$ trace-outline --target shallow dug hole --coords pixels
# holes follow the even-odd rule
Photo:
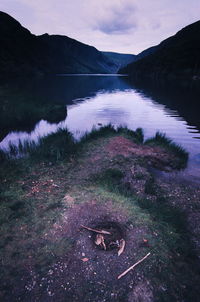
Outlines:
[[[141,246],[149,231],[146,227],[136,226],[130,218],[129,213],[119,205],[113,204],[110,197],[106,204],[100,203],[94,199],[88,202],[74,205],[64,213],[60,222],[55,223],[48,235],[47,239],[56,244],[63,238],[73,241],[70,248],[66,248],[62,256],[58,257],[56,261],[49,265],[47,270],[42,271],[38,271],[31,267],[30,271],[27,271],[27,277],[17,283],[7,295],[5,302],[17,301],[26,302],[55,302],[105,302],[119,301],[125,302],[141,301],[138,299],[132,300],[132,292],[136,286],[142,282],[145,284],[142,290],[148,292],[152,295],[150,283],[147,284],[148,278],[144,268],[148,271],[149,264],[148,259],[145,264],[138,266],[137,270],[128,273],[125,277],[118,280],[118,276],[149,251],[149,247]],[[98,230],[103,230],[111,233],[111,235],[103,234],[105,238],[106,250],[95,244],[96,236],[98,233],[83,228],[82,226]],[[110,245],[111,242],[121,241],[119,239],[124,239],[126,243],[123,252],[118,257],[119,247],[116,245]],[[13,301],[13,296],[18,297]],[[152,302],[153,300],[144,300]]]
[[[114,221],[103,221],[97,224],[94,224],[94,229],[106,231],[110,233],[111,234],[100,234],[101,237],[102,235],[105,244],[104,246],[101,244],[97,244],[97,242],[99,234],[93,232],[91,238],[93,243],[96,249],[97,248],[106,251],[111,251],[115,249],[119,249],[120,242],[121,238],[125,240],[126,234],[125,228],[119,223]]]

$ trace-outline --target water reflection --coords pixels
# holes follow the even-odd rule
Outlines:
[[[175,83],[150,82],[146,82],[142,81],[142,82],[130,80],[129,78],[126,78],[126,81],[134,88],[143,95],[143,97],[151,98],[152,101],[158,103],[165,105],[166,109],[171,109],[171,116],[174,110],[174,117],[181,118],[186,120],[188,125],[188,129],[190,129],[190,125],[194,130],[194,128],[199,129],[196,131],[200,131],[200,119],[199,115],[200,109],[200,91],[194,87],[186,87],[178,85]]]
[[[11,131],[24,131],[29,132],[33,130],[37,122],[44,119],[51,123],[58,122],[65,119],[66,115],[65,106],[83,101],[94,96],[98,93],[111,92],[118,89],[118,90],[122,91],[130,87],[130,84],[122,81],[120,77],[74,76],[63,77],[58,76],[39,79],[30,79],[26,78],[20,79],[14,81],[0,86],[0,141]]]

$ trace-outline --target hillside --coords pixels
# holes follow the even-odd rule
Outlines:
[[[135,61],[119,71],[121,73],[127,73],[134,77],[142,77],[156,79],[164,77],[170,79],[183,79],[190,80],[188,79],[199,80],[200,78],[200,55],[199,57],[200,49],[200,20],[184,28],[178,32],[173,36],[163,41],[158,45],[150,48],[144,51],[137,56]]]
[[[13,18],[4,12],[0,12],[0,64],[1,76],[3,77],[28,74],[65,73],[108,73],[117,71],[116,65],[99,51],[95,48],[79,42],[66,36],[45,34],[40,36],[36,36],[32,34]]]
[[[131,63],[135,61],[136,55],[130,54],[126,54],[111,52],[102,52],[102,53],[115,63],[118,68],[118,69],[122,68]]]

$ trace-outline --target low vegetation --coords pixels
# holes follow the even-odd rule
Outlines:
[[[153,146],[159,146],[164,148],[175,155],[175,156],[179,158],[179,161],[180,167],[185,168],[188,160],[188,152],[185,150],[179,145],[175,143],[163,133],[157,132],[154,137],[150,138],[145,141],[145,144]]]
[[[53,297],[58,301],[95,301],[99,299],[109,301],[112,296],[118,301],[180,301],[184,299],[188,301],[198,301],[199,291],[198,286],[199,282],[194,251],[186,221],[186,217],[182,210],[170,204],[166,193],[149,171],[149,164],[154,165],[159,158],[159,168],[163,169],[178,157],[185,156],[186,152],[159,133],[154,138],[144,142],[144,136],[141,128],[134,131],[122,127],[116,128],[108,125],[85,135],[80,141],[76,142],[67,130],[60,130],[56,133],[40,139],[38,145],[28,143],[20,146],[20,152],[27,155],[22,158],[15,159],[1,151],[0,225],[1,229],[1,241],[0,252],[2,261],[0,298],[4,301],[26,301],[32,300],[49,301]],[[112,222],[120,226],[123,230],[126,243],[124,252],[118,257],[115,250],[103,251],[93,245],[89,231],[81,229],[81,224],[94,228],[101,224],[105,225]],[[118,281],[117,276],[148,253],[152,254],[141,264]],[[181,190],[182,197],[186,194]]]
[[[175,143],[169,138],[167,138],[164,134],[157,132],[153,138],[148,139],[144,142],[144,136],[142,128],[138,128],[134,131],[122,126],[115,128],[110,124],[97,129],[93,128],[90,132],[85,134],[79,141],[75,141],[72,134],[66,129],[59,129],[57,132],[41,138],[37,142],[31,141],[26,141],[22,143],[20,140],[17,148],[15,145],[10,144],[8,151],[5,152],[1,149],[1,156],[5,158],[20,157],[18,156],[23,155],[40,160],[48,161],[50,160],[55,161],[62,160],[66,160],[70,159],[70,156],[74,156],[76,152],[80,151],[82,147],[86,143],[99,138],[103,137],[107,137],[121,135],[129,139],[137,144],[142,144],[154,146],[159,146],[166,150],[170,152],[174,155],[182,159],[184,168],[186,164],[188,159],[188,153],[180,146]]]

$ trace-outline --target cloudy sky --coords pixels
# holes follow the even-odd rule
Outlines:
[[[200,0],[0,0],[0,10],[8,13],[18,20],[24,26],[29,29],[32,33],[37,34],[49,33],[50,34],[63,34],[83,42],[94,46],[100,50],[104,50],[136,54],[148,47],[158,44],[162,40],[174,34],[183,27],[200,19]]]

